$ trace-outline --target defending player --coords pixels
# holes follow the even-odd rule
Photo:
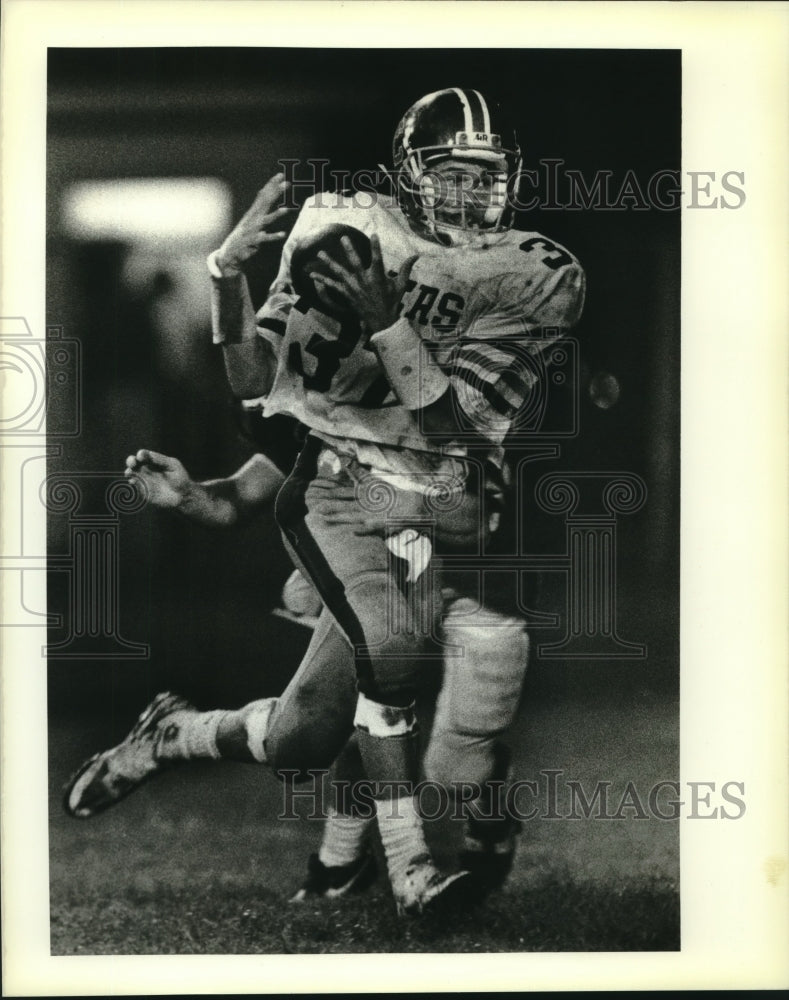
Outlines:
[[[442,635],[451,646],[463,647],[463,656],[447,657],[431,739],[426,750],[426,779],[436,781],[447,775],[447,763],[461,753],[467,790],[490,777],[489,756],[492,752],[498,761],[493,779],[505,781],[509,753],[501,739],[512,720],[519,701],[520,683],[528,657],[528,637],[520,622],[486,611],[480,628],[481,611],[469,607],[469,600],[445,590]],[[230,477],[195,483],[177,459],[144,448],[126,459],[126,476],[142,481],[150,504],[163,509],[170,509],[209,527],[228,527],[252,517],[272,503],[285,478],[278,466],[258,453]],[[352,798],[329,806],[321,848],[310,860],[308,878],[294,898],[299,900],[313,896],[337,896],[364,887],[373,867],[369,839],[371,817],[356,808]],[[477,817],[470,816],[461,864],[474,875],[481,893],[502,885],[512,865],[518,825],[491,801],[479,805]],[[319,597],[297,570],[287,579],[282,596],[284,611],[291,618],[313,628],[322,609]],[[343,748],[332,768],[333,778],[349,787],[364,777],[354,740]],[[459,727],[456,704],[470,698],[481,710],[472,747],[468,747],[470,733]],[[335,648],[345,654],[321,665],[321,669],[352,676],[353,666],[350,647],[339,642]],[[380,530],[372,516],[366,530]],[[476,767],[469,767],[469,753],[478,761]]]

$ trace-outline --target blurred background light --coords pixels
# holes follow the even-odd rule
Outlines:
[[[71,185],[64,193],[62,205],[62,224],[66,234],[81,240],[116,239],[131,242],[176,243],[185,239],[208,243],[225,235],[231,224],[232,197],[229,185],[216,178],[133,178],[83,181]]]

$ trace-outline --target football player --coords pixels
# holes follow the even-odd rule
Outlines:
[[[512,190],[521,166],[515,133],[477,91],[450,88],[425,96],[407,111],[395,133],[393,155],[397,188],[394,198],[319,195],[306,203],[283,249],[280,273],[256,318],[238,270],[239,257],[233,235],[214,257],[218,314],[225,294],[235,305],[219,328],[232,388],[241,397],[261,396],[264,416],[287,411],[311,429],[304,452],[279,495],[276,513],[292,552],[355,647],[359,694],[355,723],[366,772],[374,780],[398,779],[399,810],[379,809],[379,826],[392,872],[425,851],[415,814],[410,829],[402,817],[413,815],[408,784],[414,780],[412,698],[424,645],[419,626],[420,604],[434,599],[428,588],[418,588],[432,550],[477,549],[499,486],[504,438],[528,404],[537,366],[529,361],[578,320],[584,298],[584,273],[572,254],[541,236],[512,231]],[[397,553],[410,559],[405,580],[397,579],[385,533],[362,536],[358,530],[375,485],[383,483],[392,535],[397,521],[428,520],[433,537]],[[324,228],[341,221],[370,237],[369,267],[350,238],[342,238],[344,260],[318,249]],[[479,574],[470,569],[462,582],[474,597]],[[476,705],[464,706],[474,729]]]
[[[304,451],[278,498],[277,510],[284,537],[354,647],[357,684],[349,686],[350,717],[291,726],[288,699],[264,700],[238,718],[246,737],[234,749],[271,762],[304,752],[309,767],[344,743],[348,721],[355,726],[367,775],[378,783],[378,822],[395,895],[401,909],[419,909],[453,884],[431,861],[413,801],[415,726],[412,701],[435,599],[433,573],[425,574],[434,546],[448,552],[477,547],[495,514],[504,438],[528,399],[535,380],[530,359],[577,320],[583,302],[584,274],[571,254],[537,234],[514,234],[508,187],[521,165],[516,141],[478,92],[451,88],[425,97],[408,111],[395,134],[396,195],[363,207],[347,198],[309,200],[284,248],[280,273],[256,321],[241,268],[279,216],[272,208],[283,178],[273,180],[213,258],[216,339],[223,344],[230,383],[239,397],[260,396],[264,414],[291,413],[312,430]],[[150,737],[158,756],[214,755],[223,744],[228,713],[190,714],[167,700],[154,703],[131,736],[139,743]],[[330,221],[337,206],[343,208],[342,221],[371,236],[371,262],[367,267],[350,241],[343,240],[344,261],[319,251],[313,267],[315,298],[296,292],[296,251]],[[469,780],[475,762],[467,752],[487,723],[471,690],[468,699],[451,706],[464,738],[446,765],[449,779]],[[123,791],[136,775],[100,776],[101,764],[71,787],[74,810],[103,783]],[[330,672],[311,669],[312,660],[332,659],[331,628],[317,629],[302,668],[316,680],[318,693]],[[382,531],[364,534],[372,498],[382,483],[389,507]],[[396,524],[429,523],[429,532],[403,537]],[[486,759],[487,778],[494,775],[496,760],[492,745]],[[474,603],[474,570],[462,581]],[[514,615],[508,627],[523,630]]]
[[[522,163],[514,131],[478,91],[450,88],[423,97],[404,114],[394,137],[395,197],[319,195],[306,202],[283,249],[280,273],[256,318],[240,268],[244,251],[243,231],[234,233],[212,258],[218,334],[232,388],[239,398],[260,397],[264,416],[287,412],[311,429],[306,446],[277,500],[277,516],[287,544],[354,647],[359,694],[354,721],[366,773],[383,788],[397,782],[397,810],[379,798],[379,827],[394,885],[426,851],[411,795],[415,774],[413,698],[426,636],[420,627],[425,606],[434,613],[430,555],[478,550],[485,540],[500,484],[504,438],[529,405],[538,365],[532,360],[579,319],[584,297],[584,273],[572,254],[538,234],[513,232],[513,190]],[[369,264],[356,240],[341,238],[342,254],[320,247],[326,227],[339,223],[359,229],[371,241]],[[361,534],[370,505],[386,505],[388,524],[376,535]],[[395,525],[421,520],[430,526],[411,547],[399,543]],[[472,601],[479,600],[479,574],[471,567],[454,580]],[[471,733],[479,725],[477,704],[463,706]],[[459,752],[455,759],[461,781],[475,764]],[[502,611],[512,613],[515,596],[506,594]],[[428,885],[433,877],[429,860],[422,866]],[[390,558],[392,551],[408,564],[404,570]]]

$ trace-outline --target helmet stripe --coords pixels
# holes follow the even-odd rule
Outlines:
[[[451,88],[458,97],[462,104],[464,115],[464,131],[468,133],[474,131],[471,108],[469,102],[466,92],[458,88]]]
[[[491,128],[490,127],[490,116],[488,106],[484,98],[480,92],[476,91],[472,91],[469,93],[476,95],[480,103],[482,114],[482,131],[490,135]]]
[[[477,91],[469,90],[462,92],[468,112],[466,128],[466,132],[486,132],[485,123],[485,107],[480,95]]]

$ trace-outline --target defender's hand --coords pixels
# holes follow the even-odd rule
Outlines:
[[[323,251],[317,256],[328,267],[331,277],[313,272],[313,279],[319,290],[322,286],[332,290],[343,298],[365,327],[367,333],[371,335],[389,327],[397,320],[399,305],[418,254],[405,260],[396,277],[390,279],[384,269],[378,237],[374,234],[371,238],[371,265],[365,269],[351,241],[346,237],[340,240],[347,258],[347,267],[333,259]]]
[[[162,508],[177,508],[183,505],[190,495],[195,485],[179,460],[151,450],[141,449],[134,455],[127,456],[124,474],[127,478],[141,480],[150,501],[154,506]]]
[[[258,193],[252,205],[228,236],[213,259],[224,275],[229,277],[240,272],[242,264],[254,255],[264,243],[284,240],[286,233],[280,230],[272,231],[273,225],[293,208],[282,207],[273,209],[276,202],[289,186],[281,172],[272,177]]]
[[[394,532],[399,532],[405,523],[412,519],[415,523],[423,517],[425,512],[422,495],[416,492],[397,490],[372,476],[353,487],[341,489],[334,485],[330,487],[322,485],[319,479],[310,484],[310,507],[327,523],[333,525],[350,525],[355,535],[377,535],[385,537]],[[396,527],[392,519],[396,514]]]

